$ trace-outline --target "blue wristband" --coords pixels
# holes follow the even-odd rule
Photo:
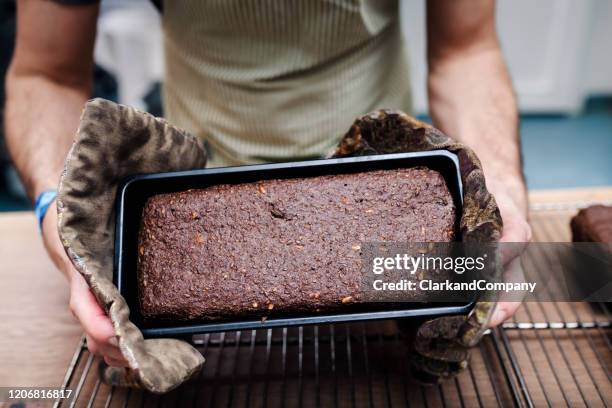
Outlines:
[[[39,194],[36,200],[34,209],[38,222],[40,230],[42,231],[42,226],[43,220],[47,211],[49,207],[56,198],[57,196],[57,191],[53,190],[47,190],[49,191],[44,191]]]

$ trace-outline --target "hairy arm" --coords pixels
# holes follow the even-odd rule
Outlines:
[[[93,56],[98,10],[98,5],[74,6],[64,6],[52,1],[19,0],[17,12],[17,35],[15,51],[6,79],[7,96],[5,114],[7,144],[13,160],[29,195],[33,199],[42,191],[57,188],[66,155],[72,143],[82,108],[91,91]],[[94,353],[103,355],[108,364],[127,365],[117,346],[112,324],[98,304],[82,277],[74,268],[66,255],[59,238],[57,227],[57,211],[54,203],[45,216],[42,230],[45,246],[54,263],[70,281],[70,309],[79,320],[86,333],[88,348]]]
[[[72,142],[82,107],[90,95],[96,22],[98,6],[66,7],[50,1],[23,0],[18,2],[17,34],[15,51],[6,79],[7,98],[6,105],[6,133],[9,150],[29,195],[33,200],[40,191],[56,188],[67,152]]]
[[[531,231],[527,221],[527,197],[522,169],[518,122],[517,102],[499,44],[495,28],[495,0],[427,0],[427,32],[428,88],[430,111],[435,125],[449,135],[471,147],[481,160],[488,188],[495,195],[504,223],[503,242],[528,242],[531,238]],[[514,312],[519,305],[501,303],[491,323],[497,325]],[[519,253],[506,254],[504,262],[508,265]]]
[[[527,204],[521,165],[516,99],[495,31],[494,10],[494,0],[429,0],[427,12],[428,51],[428,88],[431,114],[436,125],[450,135],[472,147],[481,158],[488,183],[495,189],[497,184],[503,181],[505,190],[512,190],[515,194],[515,200],[522,213],[526,214]]]

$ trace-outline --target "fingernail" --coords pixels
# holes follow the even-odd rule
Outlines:
[[[491,323],[495,325],[496,326],[505,321],[507,316],[505,311],[501,309],[496,309],[493,314],[491,321]]]
[[[114,337],[110,337],[108,341],[112,346],[118,347],[119,345],[118,337],[116,336],[112,336]]]

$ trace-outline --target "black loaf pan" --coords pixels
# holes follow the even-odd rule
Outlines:
[[[439,172],[443,176],[452,195],[458,214],[462,214],[463,193],[458,160],[456,155],[445,150],[355,157],[208,169],[132,176],[124,181],[119,189],[116,204],[116,218],[114,272],[114,282],[130,307],[130,318],[142,331],[145,337],[188,337],[193,334],[224,331],[269,328],[273,327],[412,317],[427,317],[467,313],[474,304],[423,304],[405,303],[405,308],[384,311],[307,315],[261,319],[253,319],[190,323],[180,322],[174,325],[166,322],[157,324],[145,323],[140,313],[137,279],[137,259],[138,233],[142,211],[147,198],[157,194],[175,192],[221,184],[235,184],[270,179],[278,179],[315,176],[423,166]]]

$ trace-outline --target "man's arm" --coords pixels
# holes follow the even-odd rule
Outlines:
[[[435,125],[444,132],[471,147],[481,159],[488,188],[495,195],[504,223],[503,242],[528,242],[531,238],[531,231],[527,221],[527,198],[522,168],[518,124],[518,115],[516,99],[499,44],[495,28],[495,0],[427,0],[427,32],[428,88],[430,111]],[[519,304],[500,303],[491,323],[496,326],[515,311]],[[506,255],[505,264],[518,254]]]
[[[9,150],[29,196],[33,199],[42,191],[57,188],[66,155],[71,145],[84,104],[90,96],[98,5],[64,6],[52,1],[19,0],[17,14],[17,34],[15,51],[6,79],[6,134]],[[54,203],[48,210],[43,223],[43,238],[47,251],[55,264],[70,281],[70,309],[79,320],[86,333],[88,346],[93,353],[101,354],[110,365],[122,365],[126,364],[117,346],[111,322],[97,303],[81,275],[74,269],[61,244],[57,229],[57,211]]]
[[[56,188],[67,152],[71,145],[81,111],[85,102],[89,98],[91,89],[94,46],[98,5],[69,7],[50,1],[23,0],[18,2],[17,29],[15,52],[6,79],[7,100],[6,105],[6,132],[9,151],[26,187],[29,196],[33,199],[42,191]]]

